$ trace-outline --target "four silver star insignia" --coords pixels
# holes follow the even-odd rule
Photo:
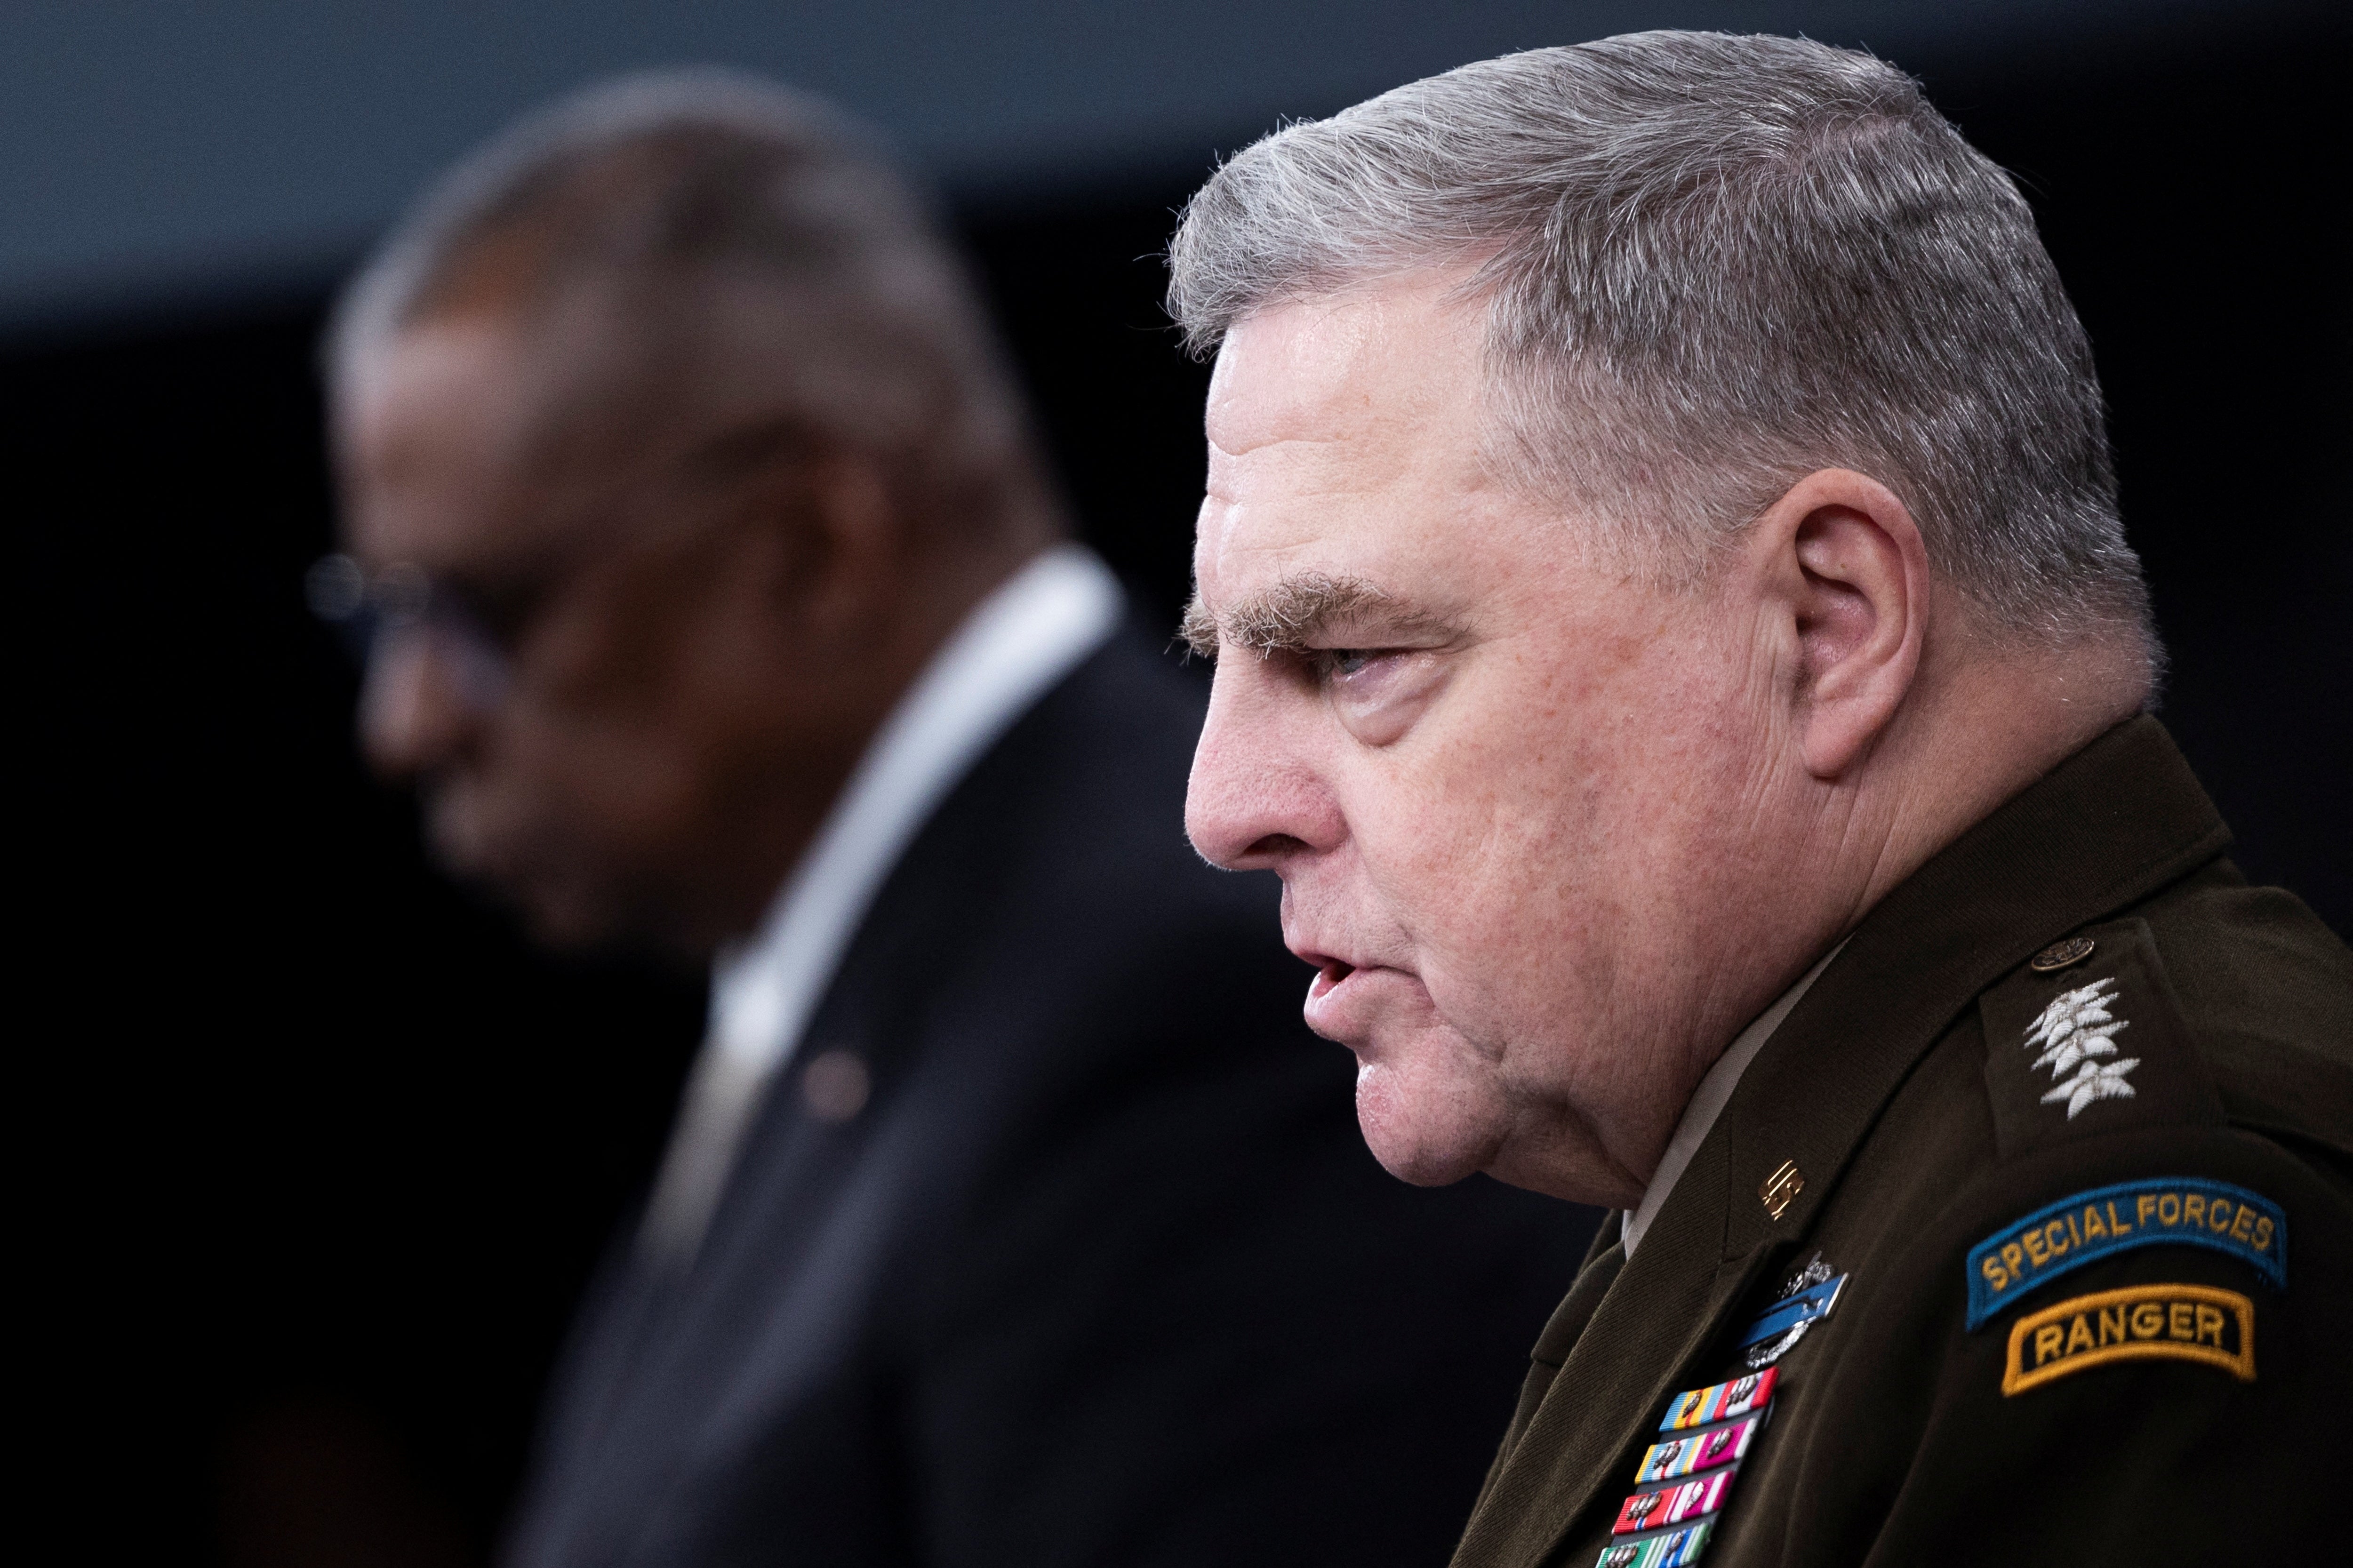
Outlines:
[[[2126,1076],[2139,1064],[2138,1058],[2125,1058],[2105,1062],[2091,1058],[2116,1057],[2113,1037],[2130,1024],[2115,1018],[2110,1010],[2116,981],[2111,976],[2060,994],[2026,1030],[2025,1049],[2042,1048],[2031,1067],[2051,1068],[2057,1086],[2041,1097],[2041,1103],[2066,1102],[2069,1120],[2097,1100],[2134,1097],[2135,1091]]]

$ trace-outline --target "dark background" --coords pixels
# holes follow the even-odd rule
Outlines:
[[[698,978],[546,963],[422,864],[409,806],[364,781],[349,744],[353,673],[301,606],[301,572],[332,538],[311,355],[331,276],[198,310],[129,310],[19,329],[0,345],[0,430],[30,728],[21,868],[20,1180],[40,1329],[24,1337],[37,1404],[33,1507],[73,1531],[82,1554],[254,1563],[470,1562],[481,1552],[517,1472],[539,1384],[573,1296],[620,1205],[650,1168],[702,1013]],[[2342,130],[2343,36],[2315,29],[2291,37],[2123,39],[1925,72],[1936,100],[2024,183],[2090,330],[2112,399],[2129,529],[2147,564],[2174,668],[2162,712],[2240,835],[2240,862],[2353,930],[2345,815],[2353,556],[2347,519]],[[1159,615],[1174,619],[1202,466],[1198,412],[1207,372],[1182,358],[1155,304],[1169,214],[1207,167],[1186,162],[1030,200],[999,194],[958,207],[1091,537]]]

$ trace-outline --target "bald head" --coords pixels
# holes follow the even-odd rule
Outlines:
[[[579,95],[513,128],[441,181],[344,294],[330,338],[331,374],[338,389],[356,388],[402,334],[448,322],[503,322],[533,349],[543,459],[571,465],[614,449],[613,426],[698,424],[711,436],[763,427],[871,456],[891,474],[910,523],[943,527],[983,547],[1005,540],[1032,548],[1061,529],[1004,357],[960,260],[920,201],[860,130],[816,100],[730,73],[690,72],[633,77]]]

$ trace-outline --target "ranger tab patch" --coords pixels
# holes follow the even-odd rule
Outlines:
[[[2200,1286],[2171,1283],[2144,1285],[2074,1298],[2021,1318],[2010,1333],[2001,1392],[2010,1397],[2069,1374],[2118,1360],[2153,1358],[2181,1360],[2219,1368],[2243,1381],[2254,1382],[2254,1309],[2249,1298],[2238,1292]]]
[[[1975,1331],[1998,1312],[2051,1280],[2102,1258],[2147,1245],[2183,1244],[2209,1247],[2247,1262],[2277,1289],[2286,1289],[2284,1211],[2269,1200],[2242,1187],[2202,1178],[2158,1178],[2090,1189],[2037,1211],[1993,1234],[1971,1248],[1967,1258],[1968,1308],[1966,1330]]]

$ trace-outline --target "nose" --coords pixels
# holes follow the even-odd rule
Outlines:
[[[1186,825],[1192,845],[1206,860],[1229,869],[1274,869],[1281,873],[1304,857],[1331,850],[1345,839],[1345,820],[1314,754],[1321,705],[1303,706],[1267,688],[1259,661],[1235,652],[1220,661],[1188,783]]]
[[[362,747],[372,767],[385,777],[402,782],[435,772],[453,761],[469,744],[483,711],[471,689],[475,684],[459,667],[462,651],[452,647],[428,624],[385,630],[371,649],[360,708]]]

